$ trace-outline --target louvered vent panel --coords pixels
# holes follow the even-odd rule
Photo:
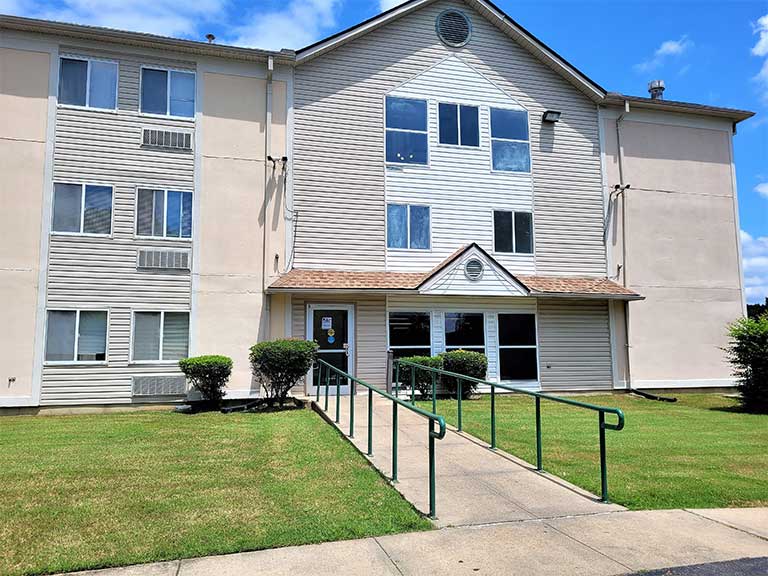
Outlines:
[[[132,396],[137,397],[186,396],[186,378],[182,375],[150,375],[148,376],[133,376]]]
[[[436,22],[436,28],[438,36],[442,42],[451,47],[461,47],[468,43],[471,33],[471,23],[467,16],[458,10],[449,9],[438,15]]]
[[[171,250],[141,249],[138,251],[137,264],[137,268],[156,269],[190,270],[190,255],[189,251]]]
[[[192,133],[160,130],[144,128],[142,132],[142,145],[146,147],[151,147],[172,149],[179,150],[192,150]]]

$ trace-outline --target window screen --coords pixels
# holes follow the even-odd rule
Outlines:
[[[141,85],[141,111],[145,113],[166,115],[168,111],[168,84],[167,71],[163,70],[158,70],[142,68]]]
[[[185,312],[165,312],[164,316],[163,331],[163,341],[162,360],[178,360],[187,357],[188,353],[189,325],[189,314]]]
[[[160,346],[161,312],[135,312],[134,317],[133,348],[133,360],[139,361],[146,360],[160,360]]]
[[[90,61],[89,106],[91,107],[107,109],[116,109],[118,66],[115,62],[94,61]]]
[[[75,343],[76,311],[48,311],[47,316],[46,341],[46,350],[45,357],[46,361],[70,361],[74,360],[75,350]]]
[[[79,314],[78,347],[77,360],[82,361],[102,361],[106,360],[107,318],[107,311],[81,311]]]
[[[87,102],[87,88],[88,62],[84,60],[61,58],[60,63],[59,92],[58,99],[60,104],[64,104],[82,106],[86,106]]]
[[[86,185],[85,188],[85,201],[83,215],[83,232],[95,234],[111,234],[112,209],[112,202],[113,192],[111,187]]]
[[[82,185],[78,184],[68,184],[54,183],[54,198],[52,230],[58,232],[70,232],[79,233],[81,228],[82,192]]]

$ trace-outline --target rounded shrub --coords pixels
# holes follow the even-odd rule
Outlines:
[[[432,372],[428,370],[422,370],[406,365],[400,365],[400,383],[406,386],[410,386],[412,381],[412,370],[415,370],[415,389],[419,394],[421,399],[432,399]],[[443,369],[443,364],[442,359],[438,356],[413,356],[401,358],[402,360],[429,367],[439,369]],[[436,378],[435,383],[438,394],[441,386],[441,375],[435,374]]]
[[[250,348],[250,361],[254,378],[264,387],[268,403],[272,405],[277,401],[282,406],[291,388],[297,384],[308,372],[317,358],[318,346],[316,342],[294,339],[278,339],[258,343]]]
[[[233,363],[231,358],[218,355],[203,355],[179,360],[179,367],[193,387],[199,391],[204,400],[214,407],[220,406],[224,393],[224,389],[231,374]]]
[[[460,350],[454,350],[440,354],[444,370],[450,372],[464,375],[483,380],[486,378],[488,363],[487,358],[484,354],[472,351]],[[443,381],[444,385],[451,396],[458,397],[458,379],[453,377],[444,376]],[[476,392],[477,383],[467,380],[462,380],[461,384],[462,398],[467,398]]]
[[[729,327],[730,343],[726,350],[728,359],[734,368],[734,374],[738,380],[738,385],[741,406],[744,411],[756,413],[768,413],[768,312],[756,318],[741,318]]]

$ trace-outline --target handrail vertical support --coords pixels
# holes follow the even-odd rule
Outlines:
[[[491,388],[491,449],[496,449],[496,412],[495,391],[495,387],[492,383]]]
[[[354,428],[355,406],[356,386],[355,388],[354,382],[347,380],[349,389],[350,403],[349,438],[354,438]]]
[[[601,487],[601,500],[606,503],[608,503],[607,467],[606,456],[605,425],[605,413],[601,410],[599,413],[599,433],[600,455]]]
[[[457,400],[458,404],[457,403],[458,415],[457,421],[458,427],[458,431],[462,431],[463,427],[462,426],[462,380],[457,378],[457,386],[458,396]]]
[[[436,377],[435,372],[431,372],[432,394],[432,412],[436,414]]]
[[[320,388],[322,385],[323,365],[319,363],[318,370],[318,375],[316,387],[316,403],[318,403],[319,405],[320,397]],[[314,379],[314,375],[313,373],[313,377]]]
[[[394,401],[392,404],[393,408],[392,421],[392,482],[398,482],[398,404]]]
[[[411,403],[415,405],[415,393],[416,371],[416,367],[412,365],[411,368]]]
[[[429,427],[429,481],[430,485],[429,490],[429,517],[434,520],[436,517],[436,505],[435,501],[436,483],[435,452],[435,439],[433,435],[433,423],[431,419],[428,423]]]
[[[399,370],[400,366],[398,362],[395,365],[395,397],[399,399]]]
[[[372,425],[373,415],[373,392],[370,388],[368,391],[368,440],[367,453],[369,457],[373,455],[373,429]]]
[[[329,395],[330,377],[330,369],[326,369],[325,387],[324,410],[327,414],[328,410]]]
[[[340,421],[340,387],[341,389],[340,379],[338,374],[336,374],[336,413],[335,422],[338,424]]]
[[[541,421],[541,408],[540,397],[536,396],[535,399],[535,403],[536,435],[536,453],[537,471],[542,471],[543,468],[542,463],[542,444]]]

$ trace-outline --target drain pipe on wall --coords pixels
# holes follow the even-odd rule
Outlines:
[[[271,148],[272,118],[272,94],[273,90],[272,81],[274,66],[274,58],[270,55],[267,62],[266,79],[266,104],[265,127],[265,144],[264,148],[265,160],[265,170],[264,193],[262,212],[263,235],[262,240],[262,292],[264,299],[264,318],[262,322],[268,337],[271,326],[271,297],[266,293],[268,268],[267,263],[268,241],[268,219],[269,189],[270,181],[275,171],[275,162],[269,153]],[[269,166],[270,162],[272,164],[270,172]]]

